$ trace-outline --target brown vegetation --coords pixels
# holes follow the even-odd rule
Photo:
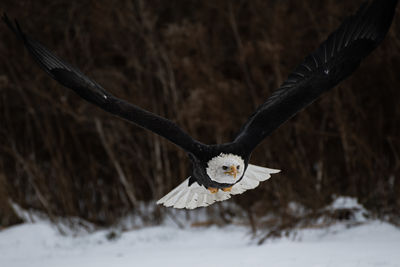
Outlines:
[[[357,8],[362,1],[307,0],[195,1],[190,0],[78,1],[19,1],[3,0],[0,9],[13,18],[18,18],[23,29],[101,84],[111,93],[174,121],[203,143],[228,142],[256,107],[264,101],[280,85],[288,73],[332,31],[338,26],[344,17]],[[110,115],[84,101],[49,78],[32,60],[19,42],[4,25],[0,26],[0,224],[5,226],[19,221],[10,208],[10,200],[24,207],[45,211],[50,216],[77,216],[102,225],[109,225],[121,216],[137,210],[138,202],[158,199],[189,175],[190,166],[185,153],[155,135]],[[230,200],[245,208],[251,221],[270,212],[279,216],[283,225],[289,225],[292,218],[288,211],[288,203],[297,202],[314,211],[332,201],[333,195],[349,195],[355,197],[376,215],[398,218],[400,209],[400,77],[400,19],[398,15],[387,39],[362,65],[355,74],[276,131],[253,153],[252,162],[264,166],[282,169],[281,173],[254,190]],[[166,209],[158,207],[149,219],[161,220]]]

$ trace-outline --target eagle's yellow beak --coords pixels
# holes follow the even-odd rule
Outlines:
[[[236,166],[232,165],[229,170],[224,172],[226,174],[232,175],[236,180],[236,178],[238,172]]]

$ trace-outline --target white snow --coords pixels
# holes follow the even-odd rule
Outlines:
[[[260,266],[283,267],[287,266],[306,267],[370,267],[374,266],[387,267],[400,266],[400,230],[392,225],[378,221],[369,221],[359,226],[349,228],[342,224],[338,224],[325,229],[318,229],[298,230],[295,237],[268,240],[263,245],[259,246],[252,239],[247,228],[237,226],[200,228],[188,226],[184,229],[180,229],[176,226],[172,225],[149,227],[122,233],[119,237],[111,241],[106,238],[110,231],[99,231],[89,234],[80,234],[76,237],[68,236],[63,236],[52,226],[46,222],[42,221],[34,223],[26,223],[0,231],[0,266],[9,267],[47,267],[110,266],[114,267],[125,266],[160,266],[189,267],[203,266],[255,267]]]
[[[142,227],[147,224],[136,217],[127,217],[114,229],[94,231],[94,226],[77,218],[68,218],[76,225],[82,225],[72,230],[64,219],[59,219],[57,226],[67,235],[62,235],[53,224],[49,222],[43,214],[24,210],[12,202],[15,211],[27,223],[0,230],[0,267],[88,267],[92,266],[103,267],[137,266],[142,267],[168,266],[179,267],[215,267],[255,267],[259,266],[284,267],[376,267],[400,267],[400,229],[390,224],[376,220],[368,220],[368,211],[352,197],[337,196],[324,210],[330,212],[346,209],[351,211],[353,215],[350,219],[333,225],[322,216],[311,229],[296,229],[287,237],[266,240],[264,244],[259,246],[257,242],[265,233],[259,229],[256,239],[249,231],[248,227],[234,225],[223,227],[191,227],[191,222],[206,222],[208,218],[207,213],[210,209],[199,209],[189,212],[172,209],[162,226]],[[293,202],[289,204],[289,209],[299,216],[307,211],[302,205]],[[155,202],[141,207],[144,214],[155,207]],[[230,206],[238,216],[241,210]],[[136,229],[120,233],[120,229]],[[115,238],[109,239],[110,233],[115,233]],[[185,226],[182,230],[176,223]],[[235,224],[244,223],[239,220]]]
[[[330,206],[331,209],[364,209],[364,207],[360,204],[358,203],[357,199],[349,197],[339,196],[341,197],[337,197]]]

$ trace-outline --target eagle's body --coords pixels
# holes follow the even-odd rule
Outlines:
[[[62,85],[73,90],[84,99],[113,114],[151,131],[167,139],[186,151],[193,167],[190,177],[164,197],[157,203],[178,208],[194,208],[209,205],[216,201],[221,201],[229,198],[233,194],[239,194],[249,189],[255,188],[260,182],[269,178],[271,174],[279,171],[249,164],[251,154],[255,147],[282,124],[311,103],[325,92],[331,89],[354,72],[364,58],[370,54],[383,40],[389,29],[393,19],[398,0],[366,0],[355,15],[349,17],[312,53],[303,60],[280,87],[249,118],[233,141],[229,143],[213,145],[207,145],[195,140],[173,122],[127,102],[112,95],[98,84],[73,67],[56,56],[40,43],[23,33],[18,24],[13,25],[4,14],[3,20],[20,39],[41,68]]]
[[[207,173],[207,169],[212,161],[222,155],[229,155],[242,161],[242,170],[246,170],[249,163],[250,155],[247,155],[233,144],[229,143],[230,144],[222,144],[207,146],[203,147],[200,153],[194,154],[188,153],[189,157],[191,161],[193,167],[193,171],[192,175],[197,179],[192,179],[192,181],[197,181],[200,185],[204,185],[207,189],[208,187],[215,188],[226,188],[231,186],[243,177],[244,171],[239,174],[241,174],[236,181],[231,181],[220,179],[210,179]],[[226,164],[226,166],[234,166],[230,164]],[[223,166],[222,161],[220,166]]]

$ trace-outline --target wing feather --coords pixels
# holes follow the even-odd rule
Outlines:
[[[174,123],[167,119],[145,110],[135,105],[129,103],[112,95],[94,81],[90,79],[79,70],[57,57],[44,46],[24,33],[20,28],[17,21],[14,26],[4,13],[3,20],[14,33],[22,40],[24,45],[34,59],[45,72],[62,85],[70,89],[89,102],[96,105],[104,110],[129,121],[141,127],[149,130],[167,139],[188,152],[196,154],[204,145],[192,138]]]
[[[311,53],[288,77],[281,87],[277,90],[252,114],[244,125],[233,142],[248,154],[266,137],[286,121],[315,100],[322,94],[335,86],[355,71],[363,59],[367,56],[381,43],[389,29],[393,19],[398,0],[375,0],[364,2],[355,15],[348,17],[337,30],[328,37],[315,52]]]

